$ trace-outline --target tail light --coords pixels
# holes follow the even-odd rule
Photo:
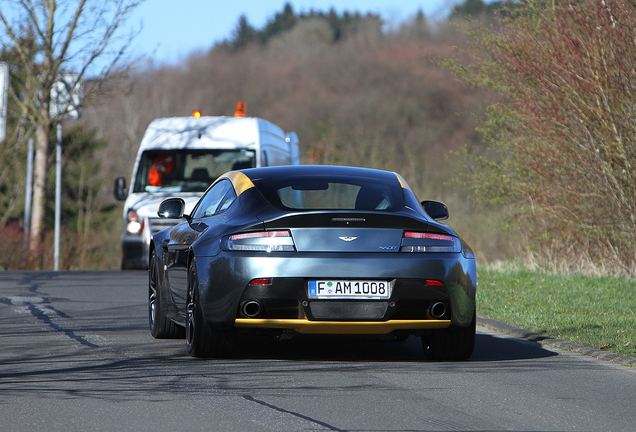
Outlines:
[[[454,252],[456,253],[461,251],[461,244],[458,238],[449,235],[441,234],[415,232],[405,231],[402,240],[401,252]]]
[[[236,234],[228,236],[223,239],[222,246],[223,250],[236,251],[251,251],[278,252],[295,251],[295,246],[293,240],[289,231],[285,230],[270,231]]]

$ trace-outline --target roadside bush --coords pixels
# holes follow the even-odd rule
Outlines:
[[[119,236],[106,235],[102,232],[97,232],[80,235],[64,227],[61,231],[60,254],[60,270],[119,270],[121,262]],[[11,223],[0,228],[0,236],[3,242],[3,251],[0,255],[0,270],[51,270],[54,265],[54,232],[46,231],[44,237],[34,250],[29,251],[23,230],[18,224]]]
[[[530,245],[535,259],[556,269],[565,267],[603,269],[609,273],[636,277],[636,132],[635,125],[636,87],[636,27],[632,25],[636,12],[636,3],[607,1],[550,2],[531,0],[503,19],[500,31],[489,31],[477,26],[471,29],[476,44],[468,53],[476,62],[468,63],[453,59],[443,62],[462,80],[474,86],[498,91],[500,100],[489,107],[481,123],[482,131],[495,156],[476,153],[467,155],[474,169],[470,184],[481,198],[509,205],[508,217],[515,221]]]

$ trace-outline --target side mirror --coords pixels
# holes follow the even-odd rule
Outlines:
[[[445,220],[449,218],[449,211],[446,205],[438,201],[427,200],[420,202],[425,212],[433,219],[437,221]]]
[[[185,205],[185,201],[180,198],[170,198],[160,203],[158,210],[158,216],[162,218],[175,218],[175,219],[184,217]]]
[[[124,177],[119,177],[115,180],[114,185],[114,198],[119,201],[122,201],[126,199],[128,194],[128,190],[126,188],[126,181]]]

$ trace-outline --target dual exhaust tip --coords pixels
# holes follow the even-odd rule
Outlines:
[[[254,318],[261,314],[262,306],[258,301],[252,300],[244,302],[241,309],[243,315],[248,318]]]
[[[440,319],[445,315],[447,311],[447,307],[445,303],[443,302],[435,302],[430,306],[429,311],[430,314],[432,318],[436,319]]]
[[[252,300],[244,302],[241,308],[241,311],[244,316],[248,318],[254,318],[260,315],[262,308],[261,304],[258,301]],[[441,319],[447,312],[447,305],[443,302],[435,302],[429,307],[429,311],[430,315],[433,319]]]

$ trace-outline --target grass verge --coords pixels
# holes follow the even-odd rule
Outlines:
[[[478,270],[477,311],[479,315],[550,337],[619,354],[636,357],[636,281],[614,277],[597,277],[574,274],[566,275],[551,274],[538,270],[529,269],[519,265],[479,265]]]

